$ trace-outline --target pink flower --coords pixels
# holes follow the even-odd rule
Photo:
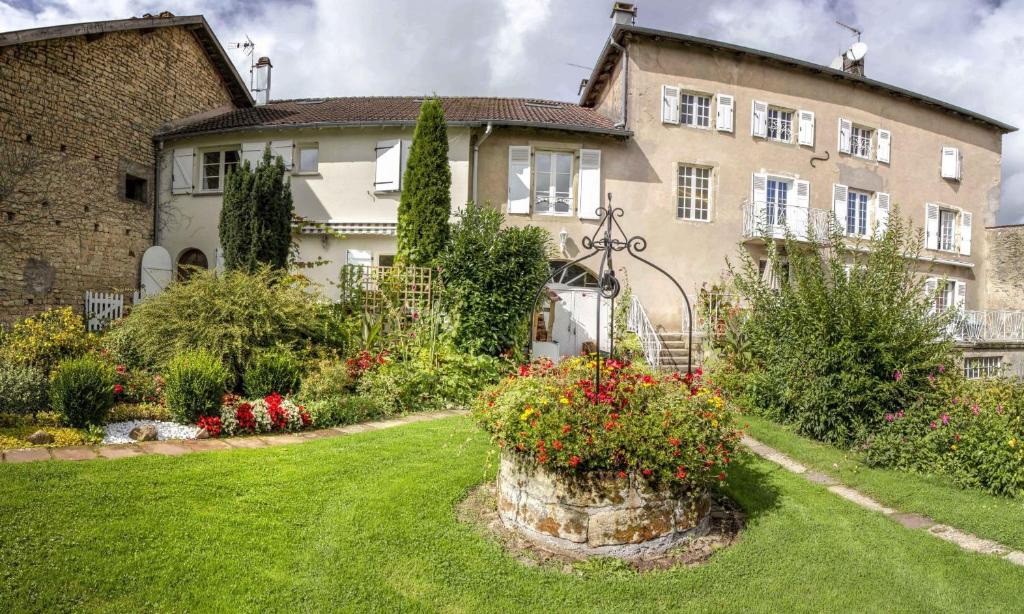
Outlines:
[[[944,414],[940,417],[943,425],[948,425],[950,420],[950,418],[948,414]]]
[[[903,373],[898,369],[894,371],[893,376],[894,380],[897,382],[901,381],[903,377]]]
[[[938,370],[940,374],[944,373],[945,369],[944,365],[943,364],[939,364],[938,366]]]
[[[125,374],[127,370],[125,366],[123,365],[118,365],[115,367],[115,371],[119,374]]]
[[[904,416],[904,412],[903,410],[899,410],[896,414],[896,418],[903,418]]]
[[[1000,405],[998,405],[996,409],[997,413],[1001,415],[1003,412],[1003,407],[1000,403]]]
[[[935,421],[931,421],[930,426],[931,429],[933,430],[937,429],[937,425]]]
[[[935,374],[929,374],[928,377],[929,382],[933,384],[935,383],[936,379],[934,375]]]
[[[893,413],[887,413],[885,416],[885,420],[890,423],[894,421],[895,418]]]
[[[971,409],[973,414],[976,416],[979,415],[980,411],[978,404],[974,404]]]

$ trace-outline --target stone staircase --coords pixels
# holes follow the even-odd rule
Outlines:
[[[667,371],[676,371],[686,373],[688,364],[688,338],[686,332],[659,332],[658,335],[661,340],[660,363],[660,369]],[[693,339],[693,350],[692,357],[694,370],[701,365],[701,353],[702,337],[695,333]]]

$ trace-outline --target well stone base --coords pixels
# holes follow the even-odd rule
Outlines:
[[[618,478],[613,472],[592,472],[575,476],[560,476],[540,466],[527,465],[511,454],[503,454],[497,480],[498,513],[504,524],[544,547],[586,554],[631,558],[664,552],[682,542],[706,534],[710,526],[710,499],[706,496],[665,488],[655,489],[640,475],[631,474],[626,478]]]

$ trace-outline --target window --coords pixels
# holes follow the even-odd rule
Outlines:
[[[298,173],[309,173],[314,174],[318,172],[318,144],[299,145],[299,160]]]
[[[791,142],[792,138],[792,128],[793,114],[792,112],[773,107],[768,108],[767,123],[767,136],[769,139],[783,142]]]
[[[124,196],[127,199],[143,203],[148,203],[148,183],[146,179],[130,174],[125,174]]]
[[[851,129],[850,136],[850,152],[855,156],[867,159],[871,159],[872,155],[872,140],[873,130],[854,125]]]
[[[579,264],[571,264],[560,272],[556,274],[567,262],[563,260],[551,260],[549,263],[550,272],[556,276],[552,278],[550,283],[561,286],[595,288],[599,286],[598,281],[595,275]]]
[[[1002,368],[1002,356],[985,356],[983,357],[967,357],[964,361],[964,374],[967,379],[978,379],[998,376]]]
[[[780,280],[783,279],[788,282],[790,278],[790,264],[786,261],[779,262],[782,270],[780,275],[772,267],[769,260],[763,258],[758,260],[758,268],[760,279],[768,284],[770,288],[776,291],[780,289]]]
[[[352,266],[370,267],[373,263],[372,253],[370,251],[362,250],[347,250],[346,255],[346,264]]]
[[[395,255],[385,255],[383,254],[378,256],[378,265],[382,267],[393,267],[395,262]]]
[[[710,107],[711,97],[698,94],[683,93],[681,96],[681,107],[680,124],[698,127],[710,127]]]
[[[204,191],[218,191],[223,189],[224,179],[230,171],[238,166],[241,153],[237,150],[230,150],[208,151],[202,153],[202,179],[201,186]]]
[[[938,290],[935,296],[935,312],[941,312],[953,307],[956,303],[956,281],[938,280]]]
[[[678,169],[677,200],[677,217],[683,219],[709,221],[710,203],[710,188],[711,168],[680,165]]]
[[[535,211],[540,214],[559,215],[571,215],[573,211],[573,193],[572,188],[573,154],[569,152],[548,152],[538,151],[535,156],[536,181],[535,186]]]
[[[780,225],[784,225],[786,221],[786,208],[788,201],[788,195],[791,185],[791,181],[778,178],[769,177],[767,181],[765,212],[765,223],[770,226]]]
[[[941,209],[939,213],[939,224],[938,249],[946,251],[954,251],[956,218],[957,216],[955,211],[946,209]]]
[[[853,190],[848,190],[847,199],[846,234],[853,236],[867,236],[868,232],[868,208],[869,194]]]

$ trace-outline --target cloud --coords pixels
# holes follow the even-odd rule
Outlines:
[[[250,37],[256,42],[256,55],[269,55],[274,62],[273,98],[389,94],[508,95],[574,100],[580,80],[590,72],[569,64],[592,66],[609,33],[608,1],[582,0],[451,0],[431,2],[416,0],[337,1],[237,0],[226,2],[211,0],[160,1],[112,0],[102,3],[79,0],[0,0],[0,31],[89,20],[121,18],[169,9],[177,15],[204,13],[224,45]],[[852,41],[851,34],[833,23],[837,19],[861,27],[868,45],[867,72],[873,78],[962,106],[1020,127],[1024,124],[1024,39],[1018,24],[1024,23],[1024,0],[987,1],[893,2],[882,0],[727,0],[697,3],[668,0],[640,1],[639,25],[699,35],[827,64]],[[1004,138],[1003,200],[998,223],[1024,222],[1024,136],[1015,133]],[[249,59],[236,50],[229,50],[243,77],[248,75]]]

